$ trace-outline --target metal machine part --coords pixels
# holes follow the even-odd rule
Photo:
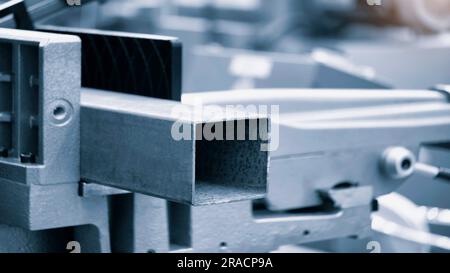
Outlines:
[[[77,183],[79,179],[79,136],[80,90],[81,48],[79,38],[71,36],[6,29],[0,29],[0,117],[0,146],[3,152],[0,158],[0,177],[9,180],[25,184],[48,184]]]
[[[226,248],[227,243],[217,243],[218,239],[213,237],[208,241],[204,241],[203,227],[209,222],[209,229],[226,226],[223,221],[209,221],[218,209],[243,211],[235,219],[225,238],[232,245],[231,250],[271,250],[289,241],[305,242],[317,238],[331,238],[335,236],[350,236],[363,235],[368,232],[369,221],[361,221],[370,215],[372,198],[372,190],[362,187],[356,191],[341,194],[340,190],[322,191],[321,195],[333,204],[328,213],[316,216],[299,213],[291,215],[282,216],[263,209],[256,210],[257,216],[253,215],[254,209],[251,202],[247,201],[213,207],[209,211],[170,202],[169,222],[159,221],[157,226],[172,229],[167,239],[171,246],[168,250],[175,251],[214,251]],[[98,174],[103,166],[116,168],[122,166],[125,161],[135,160],[143,163],[141,170],[149,173],[142,178],[155,177],[155,170],[164,173],[164,169],[148,168],[145,160],[154,156],[154,163],[174,153],[166,150],[179,146],[149,143],[147,139],[159,139],[151,137],[147,138],[149,133],[159,137],[164,130],[151,130],[152,117],[157,124],[173,124],[173,116],[168,111],[179,103],[117,93],[88,90],[82,90],[81,112],[82,178],[89,178],[91,174]],[[79,231],[75,239],[90,243],[83,251],[110,251],[108,218],[110,214],[120,217],[120,208],[127,203],[118,202],[110,211],[106,206],[108,198],[120,198],[131,195],[123,191],[111,191],[105,194],[106,188],[87,192],[88,183],[83,185],[83,196],[79,196],[80,192],[76,183],[43,186],[37,185],[21,185],[16,182],[1,179],[3,200],[8,200],[0,206],[2,214],[2,222],[30,230],[52,229],[66,227],[73,227]],[[244,141],[233,150],[234,142],[218,148],[211,147],[214,143],[199,143],[194,140],[184,142],[187,153],[186,161],[181,158],[180,165],[193,175],[176,176],[177,185],[172,185],[172,190],[183,184],[179,179],[188,178],[185,185],[189,188],[186,195],[180,197],[176,192],[158,192],[147,183],[132,185],[133,179],[113,179],[109,177],[102,177],[99,182],[180,201],[193,204],[211,204],[263,197],[266,189],[266,181],[268,157],[266,152],[260,152],[262,141],[256,141],[251,145]],[[241,236],[236,237],[237,234],[252,234],[257,229],[261,238],[274,230],[283,231],[283,237],[273,233],[273,240],[260,245],[247,245]],[[123,238],[123,233],[116,233],[121,224],[113,228],[115,243],[113,249],[125,249],[132,239],[141,237]],[[176,161],[169,159],[166,170],[167,176],[163,180],[167,185],[171,174],[178,172]],[[118,142],[105,141],[111,136],[107,131],[112,129],[116,133],[119,126],[128,137],[115,138]],[[193,125],[199,124],[203,127],[204,121],[194,119],[190,121],[185,115],[182,120],[189,125],[189,131],[195,132]],[[144,206],[127,212],[136,214],[133,223],[145,228],[146,222],[137,222]],[[242,184],[231,185],[231,191],[227,195],[227,184],[221,184],[230,177],[235,177],[237,182],[246,182]],[[115,160],[107,160],[116,147],[123,160],[118,166]],[[202,192],[200,188],[202,178],[215,180],[213,185]],[[219,155],[226,155],[226,160],[214,165],[213,156],[208,154],[215,151]],[[120,116],[117,120],[124,128],[113,122],[94,122],[99,119],[115,116]],[[137,144],[136,139],[140,139],[139,149],[145,156],[141,158],[129,144]],[[149,249],[156,249],[155,239],[144,234],[150,241],[148,245],[140,242]],[[238,176],[228,174],[236,169],[232,158],[235,158],[240,166]],[[172,221],[182,221],[192,213],[192,222],[186,222],[180,226]],[[185,243],[190,233],[188,226],[195,230],[190,245]],[[198,165],[194,165],[193,151],[197,152],[196,160],[206,159]],[[353,222],[345,229],[338,228],[345,222]],[[40,33],[23,32],[23,35],[40,36]],[[231,120],[215,117],[215,123]],[[20,204],[19,208],[10,211],[11,204]],[[141,128],[143,134],[141,139],[135,128]],[[219,175],[214,178],[214,173],[205,170],[217,170]],[[257,160],[245,160],[250,155],[254,155]],[[249,225],[240,225],[244,218]],[[166,139],[172,144],[173,140],[170,135]],[[45,211],[47,217],[43,218],[39,215]],[[160,148],[160,153],[155,153],[155,147]],[[241,114],[241,120],[250,118]],[[116,197],[106,197],[112,194],[120,194]],[[133,226],[135,232],[139,232],[140,228]],[[257,190],[249,193],[246,191],[253,188]],[[86,224],[94,229],[85,229]],[[164,104],[170,106],[163,111]],[[246,164],[239,164],[240,160],[244,160]],[[193,187],[193,182],[197,183],[198,188]],[[254,187],[247,183],[254,181]],[[142,145],[150,147],[142,150]],[[134,125],[133,130],[126,127]],[[130,160],[126,159],[130,151]],[[157,212],[151,208],[150,213]],[[334,222],[333,226],[329,225],[330,221]],[[95,160],[95,156],[99,156],[99,160]],[[246,157],[238,156],[245,153]],[[61,214],[65,217],[55,217]]]
[[[34,29],[34,22],[41,20],[50,16],[53,16],[67,9],[69,5],[66,0],[15,0],[11,1],[2,1],[7,3],[0,5],[0,26],[3,27],[25,29],[31,30]],[[82,0],[83,4],[87,4],[94,1],[92,0]],[[15,17],[7,17],[6,15],[12,14],[12,10]]]
[[[188,206],[138,194],[114,196],[113,201],[112,249],[121,252],[265,252],[273,251],[286,244],[303,243],[331,238],[348,237],[364,237],[370,235],[370,216],[372,209],[372,193],[370,187],[362,187],[358,189],[338,189],[321,195],[331,203],[327,209],[307,212],[297,211],[275,212],[256,206],[248,201],[197,207]]]
[[[431,177],[431,178],[440,180],[448,182],[450,182],[450,169],[439,167],[429,165],[421,163],[419,163],[415,165],[415,167],[416,171]]]
[[[434,91],[417,91],[351,90],[279,90],[245,90],[187,94],[182,97],[185,104],[199,99],[206,105],[279,105],[280,115],[276,120],[272,115],[272,128],[279,128],[279,146],[271,155],[271,174],[269,178],[269,188],[266,202],[270,209],[275,210],[294,209],[317,206],[322,202],[316,191],[322,189],[329,189],[343,185],[354,186],[369,185],[373,187],[375,197],[389,193],[394,190],[411,177],[404,175],[410,173],[414,167],[411,163],[401,176],[388,177],[379,165],[387,148],[397,146],[404,146],[416,156],[424,144],[448,142],[450,118],[448,118],[450,107],[444,94]],[[410,154],[407,158],[413,163],[414,157]]]
[[[377,89],[390,88],[390,85],[376,75],[374,71],[368,67],[354,64],[345,60],[337,54],[326,50],[316,50],[310,54],[297,55],[291,54],[247,51],[249,50],[228,49],[215,46],[200,46],[185,55],[186,61],[184,83],[185,92],[199,92],[221,90],[263,88],[340,88]]]
[[[445,168],[439,167],[434,166],[422,163],[417,161],[413,153],[407,149],[403,147],[389,147],[383,154],[381,165],[382,163],[382,168],[386,175],[392,178],[397,179],[402,179],[407,178],[416,172],[424,175],[429,177],[433,179],[439,179],[443,181],[450,181],[450,170]]]
[[[29,54],[21,40],[13,37],[0,41],[0,97],[6,94],[7,100],[0,100],[0,132],[6,132],[14,125],[16,114],[7,101],[23,102],[21,92],[30,89],[60,95],[53,85],[72,87],[67,75],[51,74],[57,78],[45,78],[46,72],[60,67],[58,55],[44,50],[47,45],[38,40],[48,36],[44,31],[75,34],[82,39],[81,62],[79,41],[72,41],[76,51],[63,71],[73,71],[78,85],[73,95],[81,96],[81,106],[76,114],[81,127],[81,140],[76,130],[61,136],[57,131],[43,130],[44,136],[55,134],[58,141],[79,140],[81,159],[72,157],[74,166],[82,169],[73,180],[46,184],[47,177],[38,173],[19,177],[9,169],[2,169],[4,162],[56,172],[65,172],[63,161],[40,162],[44,153],[21,152],[19,157],[9,147],[0,149],[0,236],[16,233],[22,241],[0,251],[13,251],[22,245],[26,251],[61,250],[60,244],[72,239],[82,244],[82,252],[251,252],[272,251],[284,245],[347,237],[366,237],[370,231],[371,215],[377,208],[374,198],[393,191],[405,182],[418,180],[417,169],[431,163],[423,158],[423,151],[442,142],[449,142],[450,128],[448,93],[432,91],[366,90],[389,87],[372,73],[321,50],[305,58],[290,60],[291,56],[281,56],[280,62],[286,70],[298,65],[303,72],[278,81],[296,87],[298,76],[307,87],[356,87],[365,89],[351,90],[304,90],[298,89],[246,90],[184,95],[183,102],[195,105],[200,99],[207,105],[217,104],[221,110],[226,105],[278,105],[282,114],[272,116],[272,131],[253,141],[206,142],[197,138],[198,130],[217,128],[225,124],[268,123],[268,116],[252,116],[236,111],[238,117],[212,113],[197,119],[194,108],[178,103],[181,93],[181,50],[175,38],[39,26],[41,32],[23,32],[27,42],[37,43],[40,54]],[[262,87],[273,80],[270,73],[281,74],[265,54],[210,54],[203,59],[216,58],[224,75],[231,71],[232,78],[224,81],[224,89]],[[40,63],[39,69],[34,69],[45,81],[33,77],[27,82],[30,70],[15,70],[14,61],[9,56],[17,43],[19,48],[18,69],[28,64]],[[50,104],[53,119],[43,121],[66,124],[65,106]],[[174,140],[173,125],[178,120],[191,139]],[[278,150],[271,151],[270,176],[268,176],[269,153],[260,149],[270,133],[271,144],[280,146]],[[172,109],[184,106],[181,117],[173,114]],[[42,108],[47,104],[45,95],[35,104]],[[214,85],[208,74],[199,75],[196,82],[207,79]],[[47,242],[49,232],[56,235],[54,242]],[[48,138],[44,144],[51,147],[54,143]],[[70,47],[63,47],[60,52],[71,52]],[[73,149],[79,149],[77,144],[66,143]],[[83,86],[102,90],[80,88],[80,77]],[[34,127],[35,119],[31,117],[29,125]],[[255,132],[245,131],[245,138]],[[43,6],[56,1],[44,1]],[[201,91],[218,89],[208,87]],[[448,149],[442,152],[448,158]]]
[[[87,242],[85,251],[110,251],[107,198],[84,199],[78,196],[78,183],[80,179],[80,127],[81,45],[79,37],[8,29],[0,29],[0,67],[2,82],[0,82],[0,101],[2,116],[0,124],[1,144],[4,148],[0,160],[0,205],[1,223],[12,227],[2,226],[2,235],[18,232],[31,240],[36,237],[27,237],[27,234],[43,234],[36,231],[72,227],[70,235]],[[33,242],[24,241],[24,248],[35,249],[33,245],[40,240]],[[6,251],[13,251],[7,247]]]
[[[426,38],[422,37],[415,42],[409,41],[398,42],[376,41],[357,43],[353,43],[349,41],[336,42],[336,47],[348,61],[358,65],[364,65],[370,67],[376,72],[377,76],[390,86],[397,89],[427,89],[437,84],[450,82],[450,78],[446,71],[450,69],[450,58],[448,52],[450,47],[450,43],[446,36]]]
[[[418,206],[406,198],[396,193],[393,193],[379,198],[380,208],[378,212],[373,214],[372,219],[372,228],[378,233],[383,235],[383,245],[390,247],[390,252],[400,252],[396,249],[409,244],[414,251],[424,253],[428,251],[430,247],[436,247],[448,250],[450,249],[450,239],[446,237],[431,233],[428,223],[429,213],[426,208]],[[406,248],[406,251],[411,251]]]
[[[33,23],[28,13],[28,11],[24,1],[22,0],[15,0],[13,1],[9,1],[6,3],[0,4],[0,22],[5,17],[12,15],[18,28],[22,29],[26,29],[30,30],[34,29]]]
[[[349,253],[359,253],[363,252],[368,253],[428,253],[431,249],[429,238],[433,236],[430,231],[423,209],[405,197],[397,193],[393,193],[377,198],[378,210],[372,214],[372,226],[373,232],[367,237],[356,240],[348,238],[343,238],[321,242],[316,242],[306,245],[312,249],[317,249],[328,252]]]
[[[386,175],[394,179],[404,179],[410,177],[414,172],[414,167],[416,164],[416,160],[415,156],[412,152],[407,149],[403,147],[390,147],[383,152],[382,161],[382,168]]]
[[[108,200],[112,194],[129,194],[129,192],[83,182],[79,185],[80,178],[80,122],[85,125],[81,129],[89,141],[81,140],[88,152],[103,155],[98,161],[83,160],[81,166],[84,174],[95,174],[102,170],[98,164],[106,163],[105,167],[119,166],[115,160],[109,163],[105,160],[115,146],[122,157],[129,152],[130,162],[140,159],[142,170],[147,174],[143,179],[154,178],[156,173],[165,174],[169,182],[171,174],[181,174],[172,179],[178,183],[169,189],[162,184],[163,192],[158,192],[158,188],[150,190],[152,194],[166,193],[168,199],[184,198],[185,203],[204,204],[261,198],[265,195],[268,158],[267,152],[260,151],[263,141],[246,142],[206,143],[194,139],[178,142],[174,147],[170,127],[175,117],[168,111],[180,103],[110,92],[84,90],[82,104],[80,108],[81,76],[81,43],[77,37],[51,33],[1,29],[1,37],[1,105],[2,145],[12,144],[2,151],[0,186],[0,205],[1,223],[13,227],[9,228],[2,227],[2,234],[14,233],[17,229],[38,241],[23,241],[32,250],[39,249],[38,238],[31,235],[34,231],[63,229],[62,234],[83,244],[83,252],[110,252],[109,214]],[[105,155],[98,149],[96,153],[90,145],[96,139],[106,143],[109,136],[100,134],[109,130],[117,130],[117,123],[95,123],[97,118],[121,116],[117,121],[124,126],[139,127],[143,134],[132,134],[125,127],[123,133],[135,138],[121,139],[104,149]],[[213,119],[203,120],[195,117],[180,117],[191,133],[198,127],[208,126]],[[217,122],[235,121],[239,120],[251,122],[252,116],[241,113],[227,120],[215,117]],[[142,149],[144,158],[133,152],[134,139],[152,149]],[[153,157],[154,166],[167,159],[167,168],[159,170],[145,164]],[[145,137],[153,135],[170,146],[157,145]],[[212,152],[227,159],[219,162],[212,160]],[[142,183],[142,187],[130,187],[138,191],[148,191],[148,185]],[[154,125],[163,131],[150,131],[153,118]],[[117,180],[105,181],[127,188]],[[22,94],[26,91],[34,91],[35,97],[29,98],[30,92]],[[165,112],[157,107],[168,104]],[[23,149],[32,147],[33,155]],[[99,167],[93,171],[86,164]],[[139,121],[135,125],[123,121]],[[135,105],[148,106],[139,110]],[[33,129],[37,131],[33,135],[27,131]],[[236,163],[239,167],[239,174],[235,172]],[[246,162],[249,156],[253,156],[251,162]],[[89,111],[98,114],[90,117]],[[137,180],[125,180],[131,184]],[[233,176],[233,181],[224,181]],[[41,242],[43,250],[46,243]],[[93,133],[98,138],[91,138]]]
[[[184,106],[176,102],[131,95],[84,89],[82,93],[81,136],[81,176],[83,180],[103,184],[193,205],[203,205],[261,198],[265,196],[268,167],[268,152],[262,149],[267,138],[268,131],[265,132],[259,128],[268,128],[268,120],[262,117],[245,113],[226,111],[222,109],[202,109],[200,113],[193,107]],[[215,130],[215,139],[206,139],[208,130]],[[244,139],[234,137],[240,134],[239,129],[243,128]]]
[[[45,26],[39,26],[39,30],[44,31],[79,36],[82,42],[82,87],[99,89],[163,99],[181,100],[182,70],[181,58],[182,50],[180,42],[176,38],[163,36],[86,29]]]
[[[212,142],[204,141],[196,134],[199,129],[233,123],[251,123],[255,120],[259,126],[252,128],[245,128],[244,136],[260,133],[259,124],[268,121],[234,112],[229,116],[218,117],[213,115],[218,113],[203,113],[205,117],[194,115],[194,110],[184,106],[187,112],[178,113],[185,115],[178,117],[172,112],[183,106],[178,103],[119,94],[84,90],[82,121],[82,179],[102,183],[192,204],[208,204],[260,198],[265,195],[268,160],[267,152],[260,151],[265,137],[249,141],[222,141]],[[85,40],[83,69],[84,85],[131,93],[135,92],[147,96],[175,99],[180,96],[180,66],[176,64],[180,57],[180,48],[172,49],[173,39],[146,35],[134,36],[109,32],[89,32],[78,30],[45,28],[47,30],[76,33]],[[58,92],[43,90],[44,108],[35,111],[47,113],[47,100],[51,102],[50,116],[52,120],[41,122],[46,126],[63,127],[70,123],[75,124],[75,134],[69,139],[74,143],[64,143],[75,152],[76,157],[67,157],[64,161],[57,157],[58,167],[52,165],[52,179],[58,179],[60,175],[69,180],[63,161],[76,171],[76,177],[66,182],[79,182],[79,175],[79,102],[74,110],[72,97],[79,98],[80,88],[79,63],[81,59],[79,41],[77,37],[73,59],[50,56],[49,60],[35,60],[49,66],[38,70],[46,72],[40,83],[45,80],[46,86],[57,88],[51,83],[56,81],[67,88],[70,96],[66,99],[45,97],[49,91],[53,97]],[[144,54],[135,60],[142,60],[144,75],[134,75],[139,80],[125,81],[116,70],[121,68],[114,52],[129,53],[121,58],[123,63],[132,55],[140,52]],[[52,145],[41,143],[30,152],[16,149],[16,158],[20,156],[23,164],[33,163],[34,159],[42,163],[44,156],[39,153],[43,149],[60,149],[53,141]],[[182,128],[187,127],[190,139],[176,139],[171,128],[178,118]],[[89,56],[100,52],[100,48],[108,48],[109,55],[97,56],[97,60],[111,59],[115,65],[111,68],[103,68],[104,61],[92,63]],[[39,37],[41,41],[52,38],[63,39],[70,36],[24,32],[30,37]],[[21,77],[28,77],[30,86],[35,86],[35,79],[38,75],[28,75],[28,70],[14,72]],[[53,132],[46,129],[47,134],[61,141],[66,139]],[[132,165],[118,164],[114,159],[119,156]],[[150,70],[147,64],[153,59],[160,61]],[[12,118],[6,111],[2,116],[6,122]],[[65,78],[54,74],[59,66]],[[148,143],[148,139],[160,139],[160,144]],[[37,51],[35,56],[18,56],[20,60],[39,56]],[[43,101],[36,99],[34,108],[38,109]],[[124,48],[119,45],[137,45],[135,48]],[[10,79],[11,71],[7,71],[4,81]],[[123,135],[118,135],[117,126],[123,129]],[[1,150],[4,155],[11,148],[7,147]],[[71,47],[57,53],[71,52]],[[5,30],[20,35],[21,31]],[[118,81],[111,83],[105,81],[112,78]],[[147,145],[149,149],[143,149],[140,145]],[[24,97],[10,101],[22,101]],[[112,45],[117,39],[119,46]],[[7,177],[13,181],[20,178]],[[141,168],[134,166],[139,161]],[[5,51],[5,58],[11,53]],[[70,61],[79,64],[73,66]],[[159,71],[162,75],[150,71]],[[14,113],[20,112],[14,107]],[[155,55],[148,57],[148,52]],[[67,156],[72,153],[59,154]],[[151,168],[147,164],[156,165]]]
[[[371,210],[370,201],[372,197],[370,191],[365,195],[359,192],[359,199],[349,201],[348,207],[333,212],[316,215],[310,215],[303,213],[272,214],[264,210],[259,213],[253,210],[250,203],[238,203],[227,206],[207,207],[196,209],[173,204],[171,210],[186,211],[191,215],[191,222],[186,222],[187,226],[174,224],[174,236],[172,242],[182,247],[178,251],[209,252],[261,252],[272,251],[283,245],[294,243],[303,243],[318,240],[351,236],[359,236],[363,237],[370,233],[367,218]],[[220,237],[210,236],[210,230],[215,230]],[[217,210],[223,211],[222,215],[217,218]],[[187,233],[189,229],[193,231],[189,238]],[[356,196],[347,193],[346,196],[351,198]],[[214,214],[216,221],[209,221]],[[183,250],[183,246],[188,246],[187,250]]]

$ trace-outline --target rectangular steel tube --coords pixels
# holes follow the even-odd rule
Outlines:
[[[82,180],[102,184],[192,205],[205,205],[261,198],[265,196],[268,164],[268,152],[261,149],[267,137],[258,133],[259,127],[246,126],[246,140],[223,140],[217,139],[209,141],[199,133],[207,126],[219,127],[240,122],[250,125],[253,121],[257,124],[268,123],[268,119],[244,113],[228,113],[218,117],[216,113],[205,111],[204,115],[198,115],[193,107],[172,101],[111,92],[83,89],[82,94],[81,129],[81,166]],[[180,139],[174,135],[174,126],[178,121],[180,128],[186,129],[187,137]],[[256,134],[259,136],[253,141],[250,136]],[[177,110],[181,110],[182,116],[176,115]]]

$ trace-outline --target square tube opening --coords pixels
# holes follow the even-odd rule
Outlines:
[[[268,142],[268,119],[246,119],[240,120],[201,124],[196,129],[195,179],[193,203],[197,205],[204,205],[262,198],[266,195],[268,163],[268,152],[265,148]]]

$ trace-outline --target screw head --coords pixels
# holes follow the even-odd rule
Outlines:
[[[385,150],[382,156],[382,168],[385,174],[389,177],[393,179],[402,180],[400,179],[405,179],[412,175],[415,169],[416,159],[413,153],[409,150],[403,147],[392,147]]]

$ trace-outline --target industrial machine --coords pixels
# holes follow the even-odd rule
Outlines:
[[[347,251],[370,252],[422,252],[450,250],[450,240],[444,231],[438,234],[433,226],[449,226],[447,203],[437,202],[449,192],[450,94],[448,69],[449,43],[436,43],[434,39],[447,39],[444,32],[449,29],[448,1],[413,1],[413,6],[401,1],[174,1],[31,1],[13,0],[0,4],[0,252],[131,252],[135,253],[174,252],[310,252]],[[370,36],[363,42],[355,40],[359,29],[394,28],[399,26],[431,36],[411,41],[411,33],[402,41]],[[409,67],[411,56],[423,59],[422,67]],[[434,204],[422,199],[428,190],[433,198]],[[388,73],[384,68],[396,71],[396,65],[407,68],[397,73]],[[426,69],[440,69],[428,77]],[[77,20],[93,16],[99,20]]]

